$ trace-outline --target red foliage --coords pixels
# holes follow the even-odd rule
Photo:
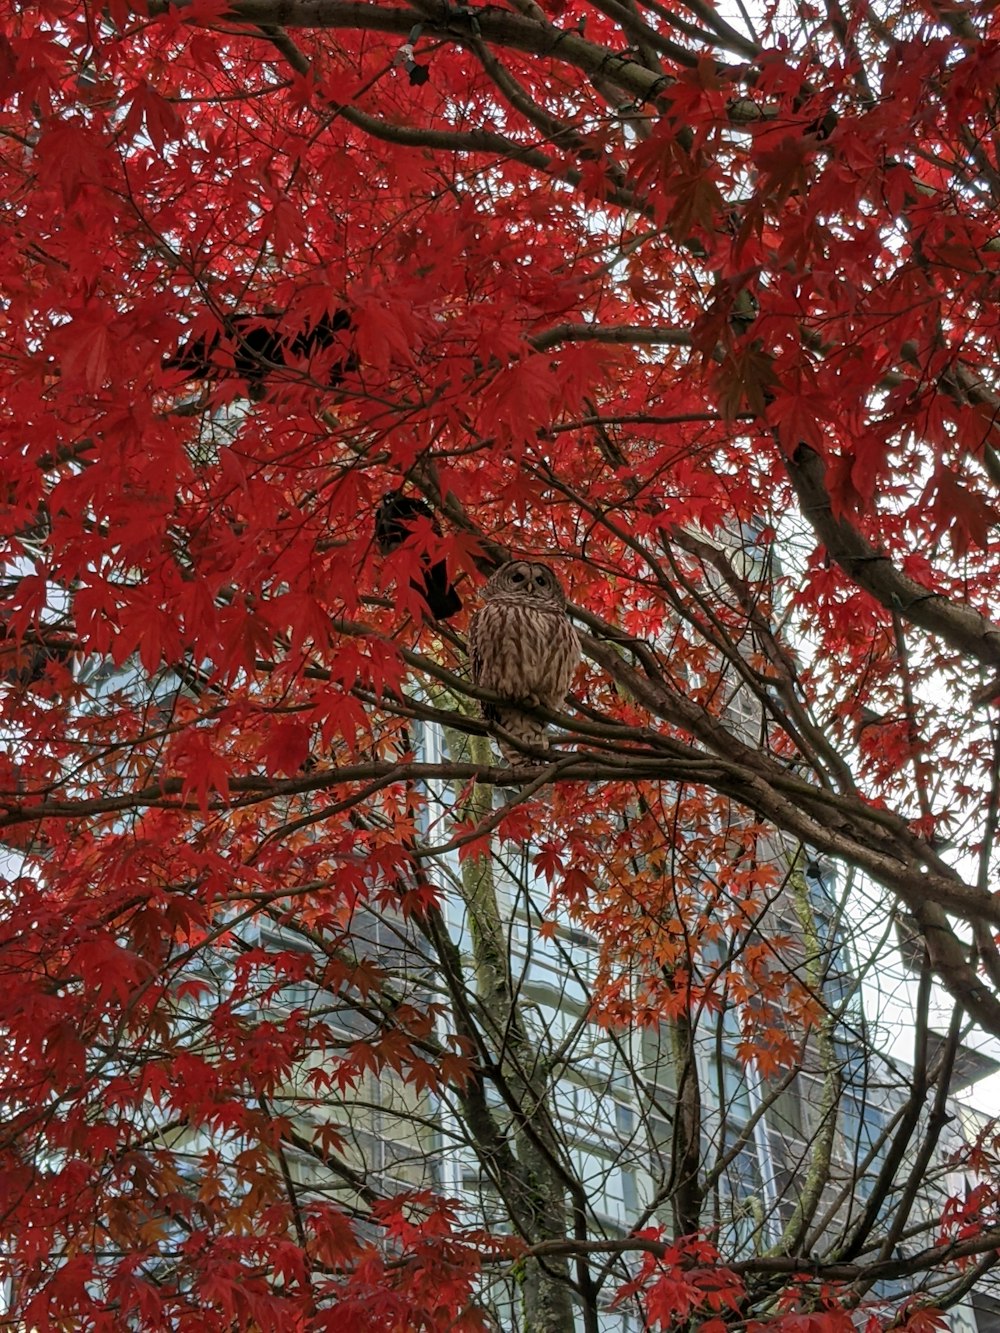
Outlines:
[[[721,1333],[728,1325],[725,1319],[739,1311],[745,1296],[745,1288],[740,1279],[721,1264],[719,1254],[711,1244],[701,1238],[687,1237],[668,1245],[660,1257],[648,1252],[643,1254],[638,1275],[618,1291],[617,1302],[639,1292],[651,1327],[670,1328],[696,1319],[703,1333]],[[643,1233],[650,1238],[657,1239],[657,1232]]]
[[[972,706],[1000,672],[997,546],[997,19],[971,0],[869,19],[860,3],[737,31],[709,4],[688,12],[577,1],[408,9],[379,2],[51,0],[8,8],[0,20],[2,599],[0,603],[0,1031],[5,1128],[0,1136],[0,1254],[24,1328],[484,1329],[489,1281],[553,1235],[492,1235],[411,1165],[432,1155],[445,1112],[480,1128],[496,1111],[483,1088],[525,1033],[483,1037],[485,965],[463,991],[445,909],[490,849],[513,864],[527,843],[541,891],[525,914],[541,943],[555,939],[557,913],[596,943],[585,1016],[624,1042],[664,1024],[732,1014],[735,1058],[765,1079],[781,1077],[827,1011],[777,930],[762,948],[752,934],[780,891],[773,832],[855,863],[947,945],[930,963],[976,1020],[1000,1033],[1000,1006],[945,912],[991,936],[994,745],[989,716]],[[480,735],[462,642],[483,574],[511,552],[551,561],[592,637],[577,685],[575,751],[502,811],[475,805],[483,751],[424,765],[418,730],[425,722]],[[620,1287],[664,1327],[692,1320],[708,1333],[749,1316],[753,1293],[706,1240],[675,1240]],[[395,1095],[418,1130],[373,1181],[353,1159],[351,1105],[387,1118]],[[395,550],[379,550],[374,515],[385,492],[404,488],[435,514]],[[537,1132],[531,1112],[507,1104],[497,1141],[475,1138],[493,1188],[512,1187],[506,1158]],[[438,561],[466,605],[447,625],[432,624],[420,578]],[[829,1310],[788,1308],[766,1326],[794,1333],[847,1329],[836,1285]],[[967,1240],[996,1221],[970,1198],[944,1218],[945,1235]],[[407,929],[420,944],[413,973],[392,956]],[[337,311],[350,316],[333,343],[309,336]],[[936,830],[957,840],[949,863],[928,840]],[[914,1307],[904,1326],[922,1333],[936,1316]],[[182,349],[210,349],[207,374]]]

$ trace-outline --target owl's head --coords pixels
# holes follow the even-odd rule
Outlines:
[[[484,590],[484,600],[521,598],[561,608],[566,606],[566,597],[556,575],[550,567],[541,563],[515,560],[504,563],[491,577]]]

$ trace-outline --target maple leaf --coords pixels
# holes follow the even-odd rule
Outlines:
[[[935,524],[947,533],[956,557],[962,558],[973,545],[985,550],[990,544],[990,535],[1000,521],[1000,512],[990,503],[972,490],[950,468],[941,468],[927,487],[933,497],[928,507]]]
[[[983,13],[942,14],[772,6],[760,24],[701,5],[696,18],[568,0],[516,7],[453,8],[431,31],[392,6],[289,7],[241,25],[223,0],[86,6],[55,0],[1,17],[0,256],[0,1018],[4,1099],[0,1273],[18,1327],[451,1330],[602,1321],[603,1279],[622,1266],[621,1315],[649,1325],[847,1333],[856,1320],[929,1328],[938,1315],[883,1285],[897,1261],[920,1290],[958,1293],[955,1271],[994,1249],[996,1146],[986,1132],[938,1162],[918,1094],[942,1076],[921,1057],[909,1081],[875,1047],[887,1017],[843,1005],[848,951],[874,975],[892,970],[890,912],[912,916],[915,947],[972,1022],[1000,1033],[989,941],[996,906],[974,873],[995,825],[995,749],[981,703],[1000,673],[996,475],[996,40]],[[539,791],[492,765],[470,680],[467,623],[496,564],[513,556],[551,565],[586,649],[558,767]],[[838,1125],[888,1110],[880,1208]],[[886,1261],[897,1239],[937,1215],[941,1242]],[[536,624],[504,649],[545,656],[550,637]],[[932,1198],[950,1172],[971,1180],[961,1199]],[[391,496],[420,521],[396,542]],[[917,1196],[893,1163],[927,1161]],[[800,884],[801,842],[828,869]],[[809,1237],[836,1196],[838,1234]],[[633,1230],[654,1207],[664,1226]]]
[[[783,447],[791,453],[803,442],[818,451],[822,450],[824,442],[824,432],[819,414],[822,408],[815,396],[804,389],[796,393],[784,392],[779,387],[769,397],[766,411],[768,421],[776,426]]]
[[[735,419],[746,407],[755,412],[763,413],[772,399],[776,383],[773,360],[756,339],[735,347],[724,359],[716,374],[720,408],[726,419]]]
[[[143,127],[156,151],[162,152],[169,141],[180,137],[184,132],[184,122],[177,109],[149,83],[142,79],[133,89],[130,101],[130,107],[125,117],[123,128],[125,135],[133,136]]]

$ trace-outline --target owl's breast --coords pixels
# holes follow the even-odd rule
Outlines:
[[[498,598],[484,605],[476,615],[470,629],[470,646],[474,675],[479,684],[513,700],[534,696],[546,707],[558,709],[568,689],[580,655],[578,637],[562,609],[520,600]]]

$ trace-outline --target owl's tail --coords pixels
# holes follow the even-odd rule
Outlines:
[[[494,722],[515,741],[522,746],[534,749],[547,749],[546,724],[517,709],[500,707],[495,710]],[[524,766],[537,761],[499,734],[497,740],[502,756],[511,767]]]

